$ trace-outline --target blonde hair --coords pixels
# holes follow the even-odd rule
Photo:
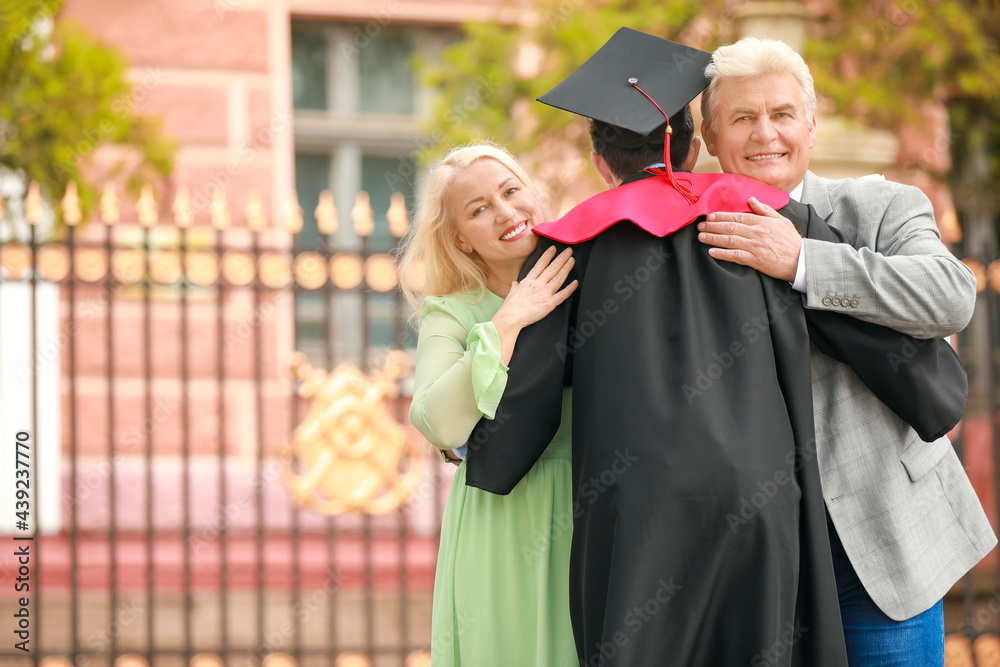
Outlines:
[[[704,72],[710,83],[702,98],[702,116],[712,129],[716,129],[717,90],[720,81],[727,78],[749,78],[778,73],[788,73],[795,77],[800,86],[807,119],[814,118],[817,103],[813,79],[805,60],[787,44],[778,40],[761,39],[754,37],[744,37],[735,43],[717,48]]]
[[[480,159],[492,159],[506,166],[537,199],[537,191],[527,174],[512,155],[502,147],[489,143],[454,148],[449,152],[431,173],[427,189],[411,227],[397,253],[401,288],[407,300],[418,314],[424,296],[439,296],[469,290],[480,297],[486,288],[488,269],[476,253],[466,254],[457,247],[456,240],[458,230],[454,212],[447,209],[445,201],[451,179],[458,173]],[[423,282],[419,289],[414,288],[417,282]],[[418,276],[422,269],[423,280]]]

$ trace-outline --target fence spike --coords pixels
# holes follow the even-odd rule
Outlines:
[[[40,187],[37,181],[32,181],[29,186],[27,194],[25,198],[25,217],[30,224],[34,225],[41,221],[43,214],[43,205],[40,191]]]
[[[178,188],[172,208],[175,223],[178,227],[183,228],[189,227],[193,221],[193,213],[190,201],[189,191],[187,185],[181,185]]]
[[[224,192],[220,191],[215,192],[210,208],[212,225],[218,229],[225,229],[229,227],[231,219],[228,207],[228,203]]]
[[[989,285],[994,291],[1000,293],[1000,260],[994,260],[986,269],[986,274]]]
[[[976,289],[977,293],[982,293],[986,286],[988,281],[987,276],[987,270],[984,264],[977,259],[967,257],[961,261],[972,270],[976,280]]]
[[[250,195],[244,212],[246,217],[247,225],[252,231],[259,232],[267,226],[267,221],[265,212],[260,193],[254,189]]]
[[[387,212],[387,218],[390,232],[393,237],[400,238],[406,234],[409,224],[409,215],[405,200],[405,196],[402,193],[396,192],[392,194],[390,206]]]
[[[116,191],[116,187],[113,181],[109,181],[105,185],[100,201],[101,216],[106,225],[114,225],[120,220],[120,212],[119,199]]]
[[[291,196],[285,210],[284,217],[284,221],[286,228],[290,233],[295,234],[299,233],[303,227],[303,212],[298,200],[297,192],[292,191]]]
[[[66,191],[61,203],[63,212],[63,218],[66,225],[71,226],[75,226],[81,221],[82,217],[81,205],[78,192],[78,187],[75,181],[68,181]],[[2,213],[0,213],[0,218],[2,218]]]
[[[329,189],[321,191],[319,201],[314,213],[317,221],[317,226],[318,230],[321,235],[329,235],[334,234],[337,230],[338,225],[337,212],[335,206],[333,194]]]
[[[370,236],[374,230],[374,214],[370,202],[370,198],[368,193],[364,191],[357,192],[355,203],[352,212],[352,218],[356,233],[360,236]]]
[[[150,227],[156,224],[158,220],[158,216],[157,203],[154,196],[152,186],[147,183],[143,185],[140,196],[137,202],[138,219],[141,225],[145,227]]]

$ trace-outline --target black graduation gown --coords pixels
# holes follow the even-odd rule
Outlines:
[[[562,385],[573,384],[574,532],[570,576],[571,612],[581,664],[709,666],[747,664],[823,667],[847,664],[814,447],[807,327],[800,296],[787,285],[741,266],[711,259],[693,224],[660,239],[629,223],[619,223],[590,241],[574,246],[579,290],[564,306],[522,332],[512,358],[507,388],[494,421],[483,420],[470,437],[466,479],[470,485],[506,494],[531,466],[558,428]],[[803,206],[795,204],[782,212],[807,224]]]

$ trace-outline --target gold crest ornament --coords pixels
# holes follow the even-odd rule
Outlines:
[[[310,411],[295,431],[282,457],[284,480],[298,506],[307,505],[327,516],[356,512],[377,515],[390,512],[407,502],[421,479],[425,460],[421,448],[410,442],[403,427],[386,412],[382,401],[398,396],[396,380],[406,375],[409,360],[403,352],[395,351],[388,354],[382,370],[366,376],[353,365],[343,364],[330,373],[310,367],[299,352],[291,364],[294,376],[302,381],[300,395],[313,400]]]

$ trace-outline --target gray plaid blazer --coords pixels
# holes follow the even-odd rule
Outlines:
[[[997,544],[997,539],[953,447],[946,436],[928,444],[871,393],[850,368],[822,354],[813,345],[811,363],[818,462],[827,509],[849,557],[872,600],[891,618],[902,621],[926,610],[942,598],[949,588]],[[800,198],[846,236],[847,245],[804,239],[808,287],[805,306],[841,312],[923,339],[950,335],[964,328],[972,316],[976,296],[974,275],[941,243],[930,202],[918,188],[872,178],[832,180],[808,172]],[[908,351],[902,341],[897,363],[906,363]]]

